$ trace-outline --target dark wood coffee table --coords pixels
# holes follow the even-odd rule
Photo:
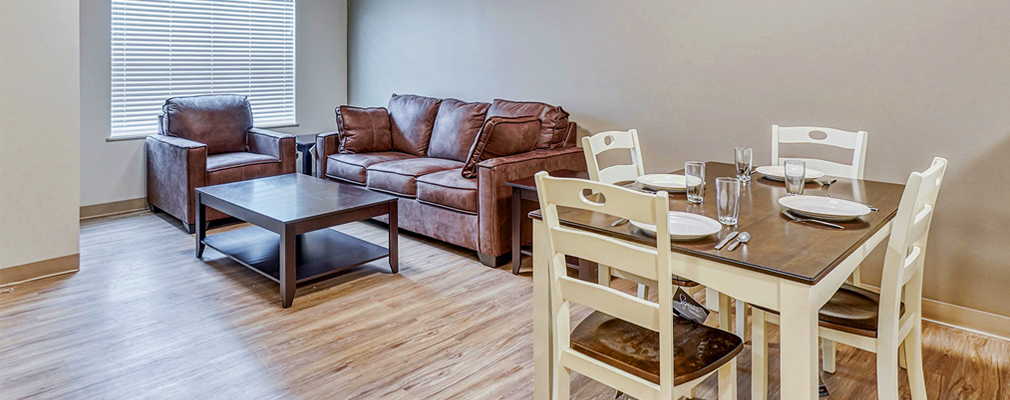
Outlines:
[[[281,305],[286,308],[292,305],[296,284],[326,276],[338,271],[387,257],[393,274],[398,272],[398,243],[397,198],[350,185],[328,181],[301,174],[284,175],[205,187],[196,189],[196,257],[201,258],[206,245],[241,264],[280,284]],[[382,247],[327,228],[382,215],[389,215],[389,249]],[[254,225],[249,227],[206,236],[206,210],[208,206]]]

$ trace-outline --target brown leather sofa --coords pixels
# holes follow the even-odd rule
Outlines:
[[[400,197],[398,227],[477,251],[482,264],[497,266],[507,261],[511,247],[511,191],[505,182],[534,175],[537,171],[566,169],[586,171],[585,159],[581,149],[576,147],[576,123],[568,121],[568,113],[559,107],[542,103],[495,100],[491,103],[468,103],[458,100],[394,94],[386,108],[362,108],[343,106],[336,108],[338,131],[318,134],[315,148],[317,159],[316,175],[320,177],[361,186]],[[525,241],[529,241],[530,229],[524,229]],[[535,206],[529,204],[523,213]]]
[[[206,95],[202,96],[177,97],[166,100],[159,121],[159,133],[146,137],[147,165],[147,200],[149,204],[181,220],[190,233],[194,232],[195,188],[295,172],[295,136],[254,128],[251,108],[246,96],[232,95]],[[229,217],[213,209],[208,209],[207,221]]]

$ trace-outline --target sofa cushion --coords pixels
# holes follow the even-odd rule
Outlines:
[[[207,172],[255,164],[275,162],[281,162],[276,158],[266,155],[248,152],[234,152],[230,153],[221,153],[207,156],[206,168]]]
[[[166,134],[183,138],[206,144],[208,154],[214,154],[230,152],[248,152],[246,136],[253,123],[251,108],[246,96],[232,95],[204,95],[200,96],[172,97],[166,100],[163,106],[162,130]]]
[[[402,160],[385,162],[372,165],[367,168],[367,187],[371,189],[408,197],[415,197],[417,193],[417,186],[416,181],[417,177],[436,172],[462,167],[463,163],[453,160],[433,158],[412,158]]]
[[[562,147],[568,134],[568,118],[569,114],[560,107],[538,102],[518,102],[499,99],[495,99],[492,103],[487,114],[487,118],[495,116],[514,117],[536,115],[541,121],[541,131],[535,147],[539,149],[550,148]]]
[[[442,158],[465,162],[470,149],[484,122],[486,114],[490,104],[481,102],[467,103],[454,99],[444,99],[440,104],[435,121],[428,151],[428,157]]]
[[[432,133],[434,123],[441,100],[439,99],[413,95],[400,95],[394,94],[388,104],[388,111],[390,116],[392,143],[393,150],[399,151],[421,157],[426,157]]]
[[[417,178],[417,199],[421,202],[473,214],[477,213],[478,196],[476,179],[469,179],[461,176],[461,168],[447,170],[424,175]]]
[[[538,117],[530,116],[513,118],[503,117],[490,117],[484,125],[470,150],[470,154],[461,172],[461,176],[465,178],[475,178],[477,164],[484,160],[532,151],[536,144],[540,130],[540,121]]]
[[[372,165],[385,162],[415,158],[415,156],[399,152],[377,152],[375,153],[345,154],[334,154],[329,156],[327,160],[325,174],[326,176],[364,185],[367,181],[366,168]]]
[[[392,144],[389,115],[386,109],[381,107],[367,108],[344,106],[340,106],[335,109],[339,143],[338,152],[347,154],[358,153],[392,151]]]

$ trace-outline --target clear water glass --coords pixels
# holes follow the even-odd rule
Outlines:
[[[685,173],[687,198],[689,202],[699,204],[703,201],[705,189],[705,163],[698,161],[690,161],[685,163]]]
[[[787,195],[802,195],[804,191],[805,181],[805,162],[797,160],[785,160],[784,165],[785,184],[787,191]]]
[[[737,174],[737,178],[742,182],[749,182],[751,178],[751,174],[753,154],[753,149],[749,147],[739,147],[735,147],[735,163]]]
[[[718,177],[716,181],[717,212],[719,222],[729,226],[736,225],[738,221],[741,180],[737,178],[723,177]]]

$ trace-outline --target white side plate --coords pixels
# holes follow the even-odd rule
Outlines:
[[[830,221],[849,221],[871,213],[869,206],[842,199],[838,199],[820,196],[808,196],[800,195],[798,196],[789,196],[783,197],[778,200],[779,204],[801,216]]]
[[[649,188],[657,190],[664,190],[670,192],[678,193],[686,191],[686,185],[687,179],[684,175],[666,174],[647,174],[637,178],[636,181]],[[699,180],[695,177],[691,177],[692,180]]]
[[[669,211],[669,228],[672,240],[685,241],[702,239],[713,234],[717,233],[722,229],[722,225],[716,220],[700,215],[683,212],[673,211]],[[640,229],[647,234],[654,237],[656,233],[656,225],[645,224],[630,220],[630,224]]]
[[[755,168],[756,172],[761,173],[767,179],[775,181],[784,181],[784,167],[780,166],[763,166]],[[815,169],[806,168],[805,173],[805,181],[809,182],[810,181],[823,177],[824,173]]]

